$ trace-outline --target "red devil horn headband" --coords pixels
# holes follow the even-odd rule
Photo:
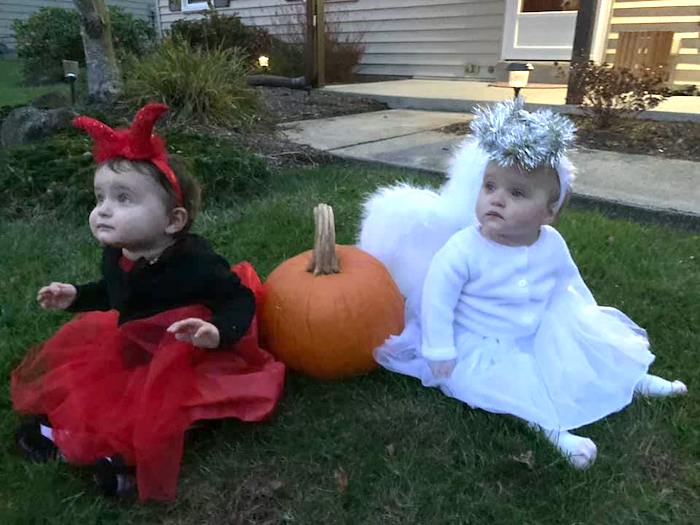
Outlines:
[[[178,207],[183,205],[183,194],[178,180],[167,160],[167,153],[164,140],[152,132],[155,122],[169,109],[165,104],[152,103],[145,106],[138,111],[130,128],[126,129],[113,129],[98,120],[85,116],[80,116],[73,120],[73,125],[87,132],[94,139],[93,157],[98,164],[107,160],[118,157],[138,161],[149,161],[159,169],[167,178],[175,194]]]

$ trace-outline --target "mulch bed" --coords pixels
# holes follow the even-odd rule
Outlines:
[[[279,87],[258,87],[266,110],[279,122],[286,122],[326,118],[357,113],[385,110],[388,106],[368,98],[327,91],[283,88]]]
[[[250,129],[220,129],[215,131],[216,135],[226,137],[263,157],[269,166],[275,168],[286,168],[300,166],[313,166],[330,163],[335,159],[331,155],[308,146],[293,143],[285,139],[274,127],[278,123],[327,118],[345,115],[383,110],[387,109],[386,105],[368,98],[331,92],[277,87],[256,87],[260,92],[263,105],[262,117],[259,124]]]
[[[192,131],[212,134],[230,139],[234,143],[250,150],[263,157],[271,168],[280,168],[325,164],[334,160],[329,154],[286,140],[275,128],[277,123],[327,118],[351,114],[385,110],[386,106],[369,98],[326,91],[284,88],[280,87],[256,87],[260,91],[263,107],[259,123],[251,128],[218,129],[191,127]],[[581,147],[627,153],[644,154],[679,159],[700,161],[700,122],[671,122],[644,120],[631,118],[619,119],[608,129],[595,128],[589,116],[571,116],[578,128],[577,144]],[[441,131],[458,135],[466,135],[469,131],[469,124],[462,123],[444,127]]]
[[[594,126],[590,117],[574,115],[570,116],[578,127],[577,140],[577,145],[585,148],[611,151],[623,153],[644,154],[677,159],[700,161],[700,122],[675,122],[657,121],[629,118],[619,119],[610,128],[600,129]],[[469,123],[460,123],[445,127],[440,131],[460,135],[466,135],[469,131]]]
[[[313,91],[260,87],[261,95],[268,113],[268,129],[262,136],[259,132],[239,134],[236,139],[268,159],[274,166],[287,166],[297,164],[313,164],[329,162],[330,156],[306,146],[297,145],[284,140],[274,129],[274,123],[325,118],[387,109],[385,105],[367,98],[325,91]],[[575,115],[572,118],[578,127],[577,142],[580,147],[625,153],[644,154],[679,159],[700,161],[700,122],[673,122],[623,118],[619,119],[608,129],[600,129],[594,126],[590,117]],[[468,124],[454,124],[440,131],[462,135],[467,134],[469,130]]]

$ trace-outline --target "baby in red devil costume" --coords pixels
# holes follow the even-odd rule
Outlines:
[[[73,125],[86,131],[95,141],[93,155],[98,165],[94,179],[96,203],[89,220],[93,235],[103,247],[101,281],[78,285],[55,282],[38,290],[38,301],[43,308],[62,309],[80,313],[40,346],[33,348],[12,374],[11,392],[14,409],[29,416],[17,432],[17,444],[31,459],[42,460],[60,457],[71,463],[95,466],[95,480],[107,495],[127,494],[136,485],[140,499],[170,500],[175,497],[185,432],[195,421],[234,417],[246,421],[260,421],[271,414],[282,392],[285,368],[258,346],[254,308],[262,286],[250,263],[241,263],[233,268],[202,238],[188,232],[200,206],[200,190],[181,159],[167,154],[164,141],[152,132],[155,122],[168,108],[163,104],[150,104],[139,110],[130,129],[114,130],[93,118],[78,116]]]

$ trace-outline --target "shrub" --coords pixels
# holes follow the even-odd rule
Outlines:
[[[354,37],[347,36],[345,40],[341,40],[338,28],[332,24],[326,24],[325,38],[326,58],[325,62],[326,68],[326,81],[330,83],[346,83],[352,81],[355,70],[359,64],[364,54],[365,47],[361,42],[362,35],[359,34]]]
[[[243,50],[249,59],[248,63],[252,69],[258,56],[265,55],[270,57],[269,74],[293,77],[305,75],[304,39],[306,19],[303,13],[291,13],[291,35],[286,42],[271,35],[262,27],[246,26],[237,15],[222,15],[215,11],[208,11],[203,18],[196,20],[177,20],[171,27],[171,36],[184,40],[194,47],[200,47],[207,50],[237,48]],[[326,78],[327,82],[349,82],[364,52],[364,46],[360,43],[362,34],[351,37],[341,38],[338,24],[327,22],[325,26]]]
[[[193,47],[200,47],[208,51],[223,49],[237,49],[248,57],[250,66],[258,56],[271,48],[272,38],[264,28],[244,25],[237,15],[223,15],[214,10],[209,10],[202,19],[194,20],[178,20],[172,24],[170,29],[172,37],[176,40],[183,40]]]
[[[270,176],[270,172],[265,163],[259,156],[242,148],[234,146],[228,141],[207,136],[173,132],[166,135],[170,151],[177,151],[191,162],[194,174],[202,187],[204,202],[208,204],[222,204],[245,200],[259,194],[265,188]]]
[[[270,66],[267,72],[271,74],[289,77],[296,77],[305,75],[305,50],[303,42],[285,42],[277,38],[273,38],[270,48],[266,52],[270,59]]]
[[[0,216],[6,218],[28,218],[41,214],[49,214],[70,220],[81,220],[86,218],[94,203],[92,184],[95,165],[89,152],[93,144],[87,136],[75,130],[69,130],[37,143],[9,150],[0,150],[0,191],[4,197],[0,205]],[[258,194],[264,187],[270,173],[262,159],[221,139],[177,133],[166,133],[169,151],[180,153],[191,162],[194,174],[201,184],[206,205],[240,202]]]
[[[55,211],[62,215],[71,215],[81,211],[84,218],[94,200],[90,182],[94,168],[91,157],[84,154],[91,149],[87,140],[75,131],[67,131],[37,143],[8,150],[0,150],[0,192],[4,197],[2,203],[2,215],[12,217],[28,217],[48,211]]]
[[[61,59],[77,60],[84,64],[84,54],[81,37],[78,14],[74,11],[64,9],[43,7],[25,21],[17,19],[11,23],[16,36],[18,57],[23,58],[23,73],[25,82],[29,84],[47,83],[61,80],[63,76]]]
[[[365,50],[365,46],[361,43],[362,33],[351,36],[342,37],[338,23],[327,22],[325,26],[325,68],[326,82],[331,83],[350,82]],[[289,42],[285,42],[273,37],[270,49],[268,53],[270,57],[270,73],[285,76],[300,76],[305,74],[304,40],[305,36],[305,19],[303,15],[297,15],[293,23],[296,28]]]
[[[73,10],[43,7],[26,20],[16,20],[11,23],[16,35],[18,56],[23,59],[23,74],[25,82],[29,84],[48,83],[63,80],[62,59],[78,60],[84,66],[84,54],[78,13]],[[138,19],[118,7],[110,6],[109,10],[115,50],[119,58],[128,53],[141,54],[151,45],[155,37],[154,30],[148,22]]]
[[[122,59],[129,54],[143,54],[149,51],[153,47],[156,38],[156,34],[152,24],[148,21],[135,17],[130,13],[121,8],[114,6],[108,6],[110,18],[113,40],[118,59]]]
[[[229,49],[218,48],[208,51],[200,47],[193,47],[185,41],[167,39],[147,57],[133,57],[127,64],[125,94],[128,101],[138,107],[149,101],[158,100],[170,105],[172,116],[177,120],[226,125],[245,125],[253,120],[258,104],[258,92],[248,87],[246,79],[248,68],[246,59],[238,52],[237,48]]]
[[[611,67],[606,64],[597,65],[592,62],[572,64],[570,74],[575,75],[580,83],[583,94],[582,106],[592,117],[596,125],[600,127],[609,127],[615,117],[625,114],[629,116],[633,116],[643,111],[654,108],[668,96],[668,92],[664,85],[663,74],[653,71],[646,71],[639,75],[635,75],[628,69]]]
[[[263,28],[254,26],[246,26],[237,15],[223,15],[214,10],[209,10],[200,20],[178,20],[171,25],[171,34],[174,40],[184,40],[192,46],[207,50],[226,49],[236,49],[247,55],[247,63],[251,70],[255,69],[257,57],[261,55],[269,56],[271,65],[268,73],[284,76],[300,76],[304,74],[304,56],[303,35],[290,43],[284,42],[270,35],[268,31]],[[299,27],[303,31],[303,24]]]

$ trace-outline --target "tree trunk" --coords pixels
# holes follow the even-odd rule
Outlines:
[[[114,101],[122,91],[122,81],[113,46],[109,16],[104,0],[74,0],[74,4],[80,15],[81,31],[87,68],[88,98],[88,103],[108,103]]]

